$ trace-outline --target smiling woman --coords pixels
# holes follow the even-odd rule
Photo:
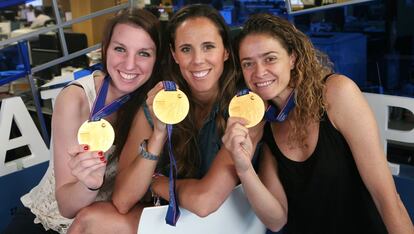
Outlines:
[[[175,125],[171,138],[178,171],[178,178],[176,182],[176,189],[179,205],[197,215],[204,217],[217,210],[229,195],[237,183],[237,178],[230,155],[221,145],[221,137],[225,128],[225,122],[228,116],[227,111],[230,100],[236,93],[236,78],[235,61],[228,28],[221,15],[212,7],[205,5],[189,5],[176,12],[168,23],[168,44],[171,50],[164,62],[168,65],[164,75],[165,79],[174,81],[183,92],[189,97],[190,107],[189,113],[183,121]],[[143,193],[141,183],[143,170],[154,170],[154,167],[140,167],[140,160],[128,154],[120,158],[120,171],[117,177],[113,200],[117,207],[124,213],[132,208],[141,197]],[[147,102],[148,107],[143,115],[148,119],[146,126],[136,125],[132,131],[142,135],[144,131],[148,131],[148,137],[147,151],[154,155],[162,154],[156,171],[165,175],[169,173],[168,149],[164,147],[166,140],[167,130],[165,124],[156,118],[152,110],[154,97],[163,88],[163,84],[159,83],[148,94]],[[169,187],[168,178],[157,174],[153,179],[151,187],[153,194],[169,200]],[[137,147],[145,138],[130,141],[131,145]],[[258,141],[258,134],[252,130],[252,136]]]
[[[297,29],[288,20],[269,14],[256,14],[249,17],[244,26],[236,43],[244,79],[250,89],[263,98],[269,105],[263,137],[265,145],[260,160],[260,166],[257,175],[250,161],[253,154],[252,150],[243,150],[243,143],[250,141],[248,137],[238,140],[237,136],[246,129],[239,120],[230,118],[224,139],[224,145],[231,153],[239,177],[249,201],[261,221],[270,229],[276,231],[282,228],[284,233],[413,233],[413,225],[395,187],[380,141],[379,133],[375,119],[363,95],[354,82],[344,75],[334,74],[326,57],[315,48],[307,36]],[[277,118],[281,113],[287,118]]]
[[[161,53],[159,22],[152,14],[144,10],[130,8],[120,12],[108,22],[102,45],[102,59],[105,70],[95,72],[91,75],[71,83],[61,91],[56,100],[52,119],[53,145],[53,157],[50,161],[49,168],[39,185],[21,198],[23,205],[28,208],[18,212],[24,214],[16,216],[4,233],[79,233],[83,232],[92,233],[112,233],[116,232],[127,233],[136,233],[138,221],[135,217],[141,212],[140,208],[136,207],[126,214],[120,214],[110,201],[114,183],[118,160],[123,149],[133,121],[140,111],[147,92],[160,79],[157,73],[159,64],[157,59]],[[105,152],[101,149],[92,149],[91,145],[78,143],[77,132],[82,125],[92,126],[94,122],[102,121],[93,128],[109,128],[111,124],[115,130],[115,141],[116,149],[112,148]],[[85,132],[93,139],[97,138],[92,130]],[[102,224],[102,220],[112,220]],[[136,157],[136,151],[132,155]]]
[[[219,90],[219,80],[224,68],[224,63],[228,58],[229,54],[225,48],[220,35],[213,22],[207,18],[199,18],[186,20],[176,30],[176,36],[172,51],[171,51],[175,61],[179,66],[182,76],[190,88],[195,99],[201,102],[208,102],[216,97]]]
[[[149,78],[151,76],[156,57],[156,45],[146,31],[139,27],[129,24],[118,24],[114,29],[112,37],[107,50],[107,58],[106,67],[116,88],[117,96],[121,96],[134,91],[138,87],[142,86]],[[140,40],[136,40],[136,38],[140,38]]]

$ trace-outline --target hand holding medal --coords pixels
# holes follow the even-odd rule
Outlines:
[[[176,84],[171,81],[163,81],[164,90],[159,91],[154,98],[153,103],[153,110],[156,117],[161,121],[167,124],[168,148],[170,161],[169,184],[169,204],[165,221],[170,225],[175,226],[180,214],[178,200],[175,189],[175,180],[177,176],[177,168],[175,158],[173,154],[171,139],[172,133],[173,125],[184,120],[188,113],[189,109],[189,102],[187,96],[181,91],[176,88]]]
[[[158,92],[155,97],[153,103],[153,108],[155,116],[161,121],[166,124],[176,124],[180,122],[187,116],[189,109],[189,102],[187,96],[180,90],[176,89],[175,85],[176,84],[170,81],[166,81],[162,83],[164,84],[164,89]]]
[[[114,129],[109,122],[102,118],[109,115],[119,109],[130,97],[130,95],[125,95],[117,99],[105,107],[105,101],[108,90],[110,77],[105,77],[102,85],[98,93],[88,120],[83,123],[79,128],[77,136],[79,144],[85,144],[89,146],[89,151],[107,151],[113,144],[115,137]]]
[[[244,127],[248,128],[252,127],[258,124],[263,118],[265,111],[265,106],[263,100],[258,95],[254,93],[249,91],[248,89],[244,89],[239,92],[236,96],[231,99],[229,106],[229,117],[238,117],[246,119],[249,123]]]
[[[251,164],[251,160],[254,153],[255,146],[253,144],[251,137],[251,129],[247,129],[253,127],[260,123],[263,118],[265,110],[265,106],[263,100],[256,94],[244,88],[235,95],[230,102],[228,111],[230,117],[227,121],[226,130],[222,138],[222,141],[225,148],[231,153],[235,167],[238,172],[246,171]]]

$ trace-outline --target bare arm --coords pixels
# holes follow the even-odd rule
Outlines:
[[[252,165],[251,160],[253,156],[255,147],[253,147],[250,137],[247,133],[249,130],[245,128],[242,119],[236,118],[229,118],[226,131],[223,140],[225,146],[231,153],[235,166],[238,175],[242,184],[245,193],[253,209],[260,219],[267,227],[273,231],[278,231],[286,224],[287,218],[287,200],[282,186],[279,180],[276,170],[276,163],[268,147],[264,145],[263,154],[260,159],[259,177],[256,173]]]
[[[141,108],[136,116],[121,154],[118,165],[118,174],[116,178],[114,193],[112,194],[113,203],[120,213],[125,214],[144,196],[147,191],[152,179],[152,176],[156,167],[157,161],[143,158],[139,153],[139,145],[144,139],[148,139],[147,151],[155,155],[159,155],[161,152],[166,140],[166,134],[165,125],[158,121],[153,114],[152,107],[152,102],[155,95],[158,91],[162,89],[162,83],[158,83],[148,94],[147,104],[152,115],[155,125],[154,132],[146,119],[143,109]]]
[[[328,105],[328,115],[335,126],[344,136],[350,147],[358,169],[364,183],[368,189],[383,220],[389,233],[396,233],[400,234],[405,233],[414,233],[413,225],[404,206],[397,193],[393,179],[389,169],[387,163],[380,141],[380,137],[375,118],[368,104],[363,95],[355,84],[349,79],[343,76],[336,76],[328,79],[327,86],[326,98]]]
[[[83,89],[75,86],[69,86],[63,90],[59,95],[56,102],[52,121],[54,157],[54,167],[56,183],[56,197],[60,213],[65,217],[69,218],[73,218],[79,210],[95,201],[97,191],[92,191],[87,188],[98,188],[103,182],[103,177],[106,166],[106,162],[100,159],[102,157],[96,152],[88,152],[83,146],[78,144],[77,139],[77,132],[81,124],[88,119],[89,111],[89,106]]]
[[[182,179],[176,181],[176,189],[179,200],[180,207],[182,207],[192,212],[201,217],[207,216],[217,210],[225,200],[238,182],[238,179],[234,169],[234,165],[228,152],[223,146],[218,153],[206,175],[200,179]],[[168,177],[159,177],[154,180],[152,187],[156,194],[167,200],[169,199],[168,186]]]
[[[230,153],[226,148],[222,146],[208,171],[204,177],[200,179],[187,179],[177,180],[177,190],[180,206],[196,214],[201,217],[205,217],[217,210],[229,195],[237,184],[239,182]],[[154,181],[153,186],[154,191],[163,198],[168,200],[169,196],[168,191],[168,178],[164,177],[159,177]],[[256,129],[252,129],[249,133],[252,137],[254,146],[256,146],[261,137],[262,132],[260,126]]]

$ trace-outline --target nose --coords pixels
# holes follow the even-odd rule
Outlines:
[[[195,64],[202,64],[204,61],[204,55],[203,51],[199,50],[195,50],[193,54],[193,61],[191,61]]]
[[[263,77],[268,74],[268,72],[266,66],[260,63],[257,63],[256,66],[255,70],[256,76],[261,77]]]
[[[135,66],[135,54],[133,54],[129,53],[128,55],[127,53],[125,64],[125,69],[129,70],[133,70]]]

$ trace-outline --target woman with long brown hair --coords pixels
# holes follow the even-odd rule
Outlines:
[[[249,201],[258,216],[267,227],[275,231],[284,227],[284,233],[413,233],[413,225],[397,193],[380,141],[379,133],[374,116],[367,102],[355,83],[346,76],[334,74],[327,58],[315,49],[307,36],[298,30],[288,21],[279,17],[267,14],[252,15],[246,22],[237,42],[239,60],[245,81],[249,88],[267,102],[269,106],[265,116],[268,122],[265,126],[263,138],[265,143],[257,175],[250,162],[254,149],[243,120],[234,118],[229,119],[223,142],[225,146],[231,153],[237,172]]]
[[[188,97],[190,104],[190,111],[185,119],[174,126],[172,136],[172,145],[177,164],[178,176],[176,183],[176,191],[180,206],[200,216],[206,216],[218,209],[231,192],[238,181],[231,158],[228,151],[222,147],[221,138],[224,132],[227,116],[227,110],[230,100],[236,93],[236,77],[235,62],[228,28],[219,12],[207,5],[189,5],[177,11],[171,19],[168,26],[168,45],[171,53],[167,55],[166,63],[165,80],[172,80]],[[146,181],[152,174],[148,173],[155,170],[155,163],[150,167],[140,167],[138,159],[131,157],[120,160],[121,170],[117,180],[117,188],[114,194],[114,202],[121,212],[127,212],[142,197],[145,192],[140,185],[141,180]],[[154,97],[162,88],[164,84],[160,83],[149,92],[147,102],[148,107],[142,115],[147,117],[148,123],[144,126],[137,127],[136,134],[146,132],[140,141],[133,142],[137,146],[147,138],[146,150],[152,155],[158,155],[162,153],[156,171],[168,176],[169,164],[167,147],[163,147],[166,142],[167,134],[166,126],[155,117],[152,108]],[[156,176],[151,186],[152,193],[169,201],[169,182],[167,176]],[[148,171],[143,178],[143,170]]]

